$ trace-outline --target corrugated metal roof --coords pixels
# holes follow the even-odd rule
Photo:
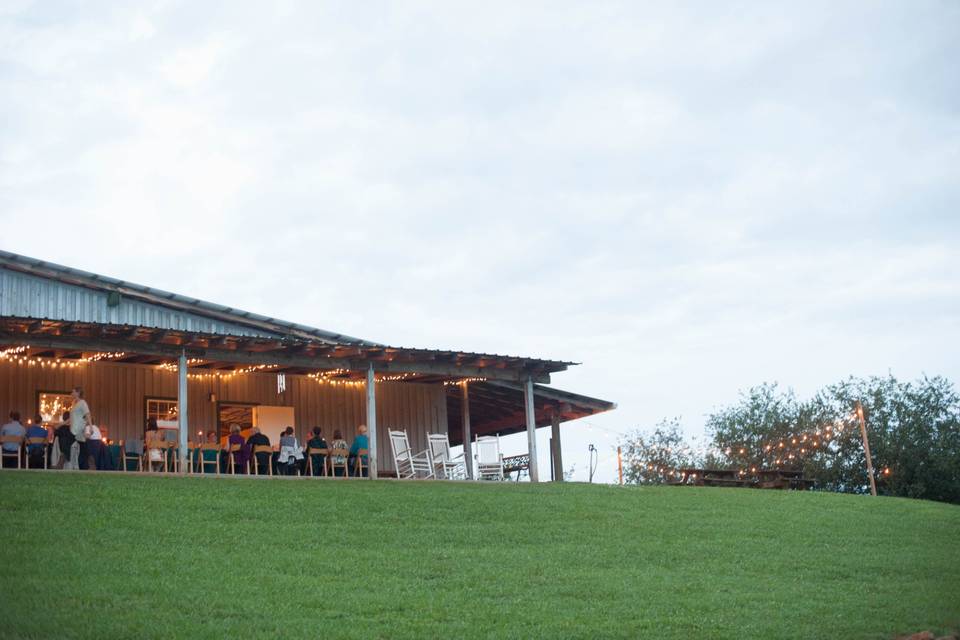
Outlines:
[[[21,277],[4,277],[0,314],[5,315],[144,326],[222,334],[281,337],[285,336],[345,344],[377,345],[366,340],[278,319],[101,275],[0,250],[0,267],[7,272]],[[110,292],[120,293],[122,297],[119,307],[108,307],[105,300]],[[88,290],[85,294],[80,292],[80,288]]]
[[[216,335],[304,340],[372,348],[394,349],[428,355],[456,355],[470,357],[552,363],[565,366],[579,363],[521,356],[387,345],[278,319],[93,273],[0,250],[0,316],[137,326]],[[121,293],[121,300],[116,307],[107,306],[107,297],[112,292]]]

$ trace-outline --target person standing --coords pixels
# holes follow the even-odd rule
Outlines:
[[[75,386],[72,391],[73,405],[70,410],[70,430],[79,446],[79,456],[78,460],[80,469],[88,469],[88,463],[89,449],[87,443],[87,427],[90,423],[90,413],[88,405],[84,398],[84,392],[81,386]]]

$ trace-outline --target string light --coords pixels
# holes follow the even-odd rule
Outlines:
[[[344,379],[332,379],[333,372],[319,372],[312,374],[308,374],[308,377],[316,381],[318,384],[332,386],[340,386],[350,388],[364,388],[366,385],[365,381]],[[347,370],[334,370],[341,373],[347,373]]]
[[[487,378],[481,377],[469,377],[456,380],[452,380],[444,381],[444,386],[454,386],[463,385],[472,382],[483,382],[487,381]]]
[[[33,366],[39,365],[44,368],[56,369],[57,368],[75,368],[80,364],[86,364],[83,361],[67,359],[62,360],[58,358],[51,359],[32,356],[10,355],[0,354],[0,360],[6,361],[15,364]]]
[[[376,382],[383,382],[402,381],[408,379],[418,374],[407,372],[409,373],[402,373],[379,377],[380,378],[376,378]]]
[[[79,360],[86,362],[95,362],[103,360],[123,358],[127,355],[126,352],[100,352],[87,356],[83,357]]]

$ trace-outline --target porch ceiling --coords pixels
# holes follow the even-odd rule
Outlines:
[[[422,382],[454,381],[469,378],[519,382],[531,378],[536,382],[549,383],[551,373],[561,371],[576,363],[571,362],[456,351],[420,349],[367,344],[341,344],[294,338],[269,338],[202,333],[135,326],[27,318],[1,317],[0,322],[0,345],[29,345],[34,355],[48,351],[58,358],[79,358],[92,352],[125,352],[125,356],[112,361],[157,364],[176,358],[184,350],[188,357],[198,360],[191,368],[229,371],[258,364],[273,365],[270,371],[303,374],[337,370],[337,378],[361,378],[370,365],[382,376],[396,375],[397,379]]]

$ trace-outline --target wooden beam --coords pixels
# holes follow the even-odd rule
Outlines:
[[[529,464],[528,471],[530,480],[533,484],[539,482],[537,455],[536,428],[536,422],[534,388],[534,383],[532,379],[526,380],[524,396],[525,402],[526,423],[528,439]]]
[[[188,369],[186,352],[182,349],[178,361],[178,399],[179,455],[181,473],[186,473],[188,464],[187,455],[187,448],[189,431],[188,414]]]
[[[371,364],[367,370],[366,381],[366,390],[367,408],[366,415],[369,445],[368,468],[369,477],[375,480],[378,476],[377,451],[377,426],[376,397],[375,393],[376,385],[373,365]]]
[[[188,356],[247,364],[276,364],[289,367],[302,367],[311,369],[340,368],[364,372],[372,361],[379,373],[412,373],[453,377],[478,377],[515,382],[520,382],[527,374],[520,370],[470,367],[434,362],[410,361],[388,361],[323,357],[315,358],[291,355],[284,352],[222,350],[187,346]],[[71,337],[67,338],[51,335],[33,336],[30,340],[31,345],[83,350],[130,351],[145,355],[157,355],[175,358],[179,357],[182,346],[162,342],[175,333],[168,330],[160,330],[154,341],[134,340],[127,341],[115,338]],[[533,382],[550,383],[550,373],[530,374]],[[5,343],[20,342],[24,339],[20,335],[19,340],[12,337],[2,339]]]
[[[554,469],[554,480],[557,482],[563,482],[563,471],[560,426],[560,417],[556,411],[551,411],[551,426],[552,444],[551,449],[553,469]]]
[[[463,445],[463,451],[464,463],[468,479],[474,479],[473,459],[471,437],[471,427],[469,382],[465,382],[460,385],[462,391],[461,410],[461,419],[462,425],[461,438]]]

